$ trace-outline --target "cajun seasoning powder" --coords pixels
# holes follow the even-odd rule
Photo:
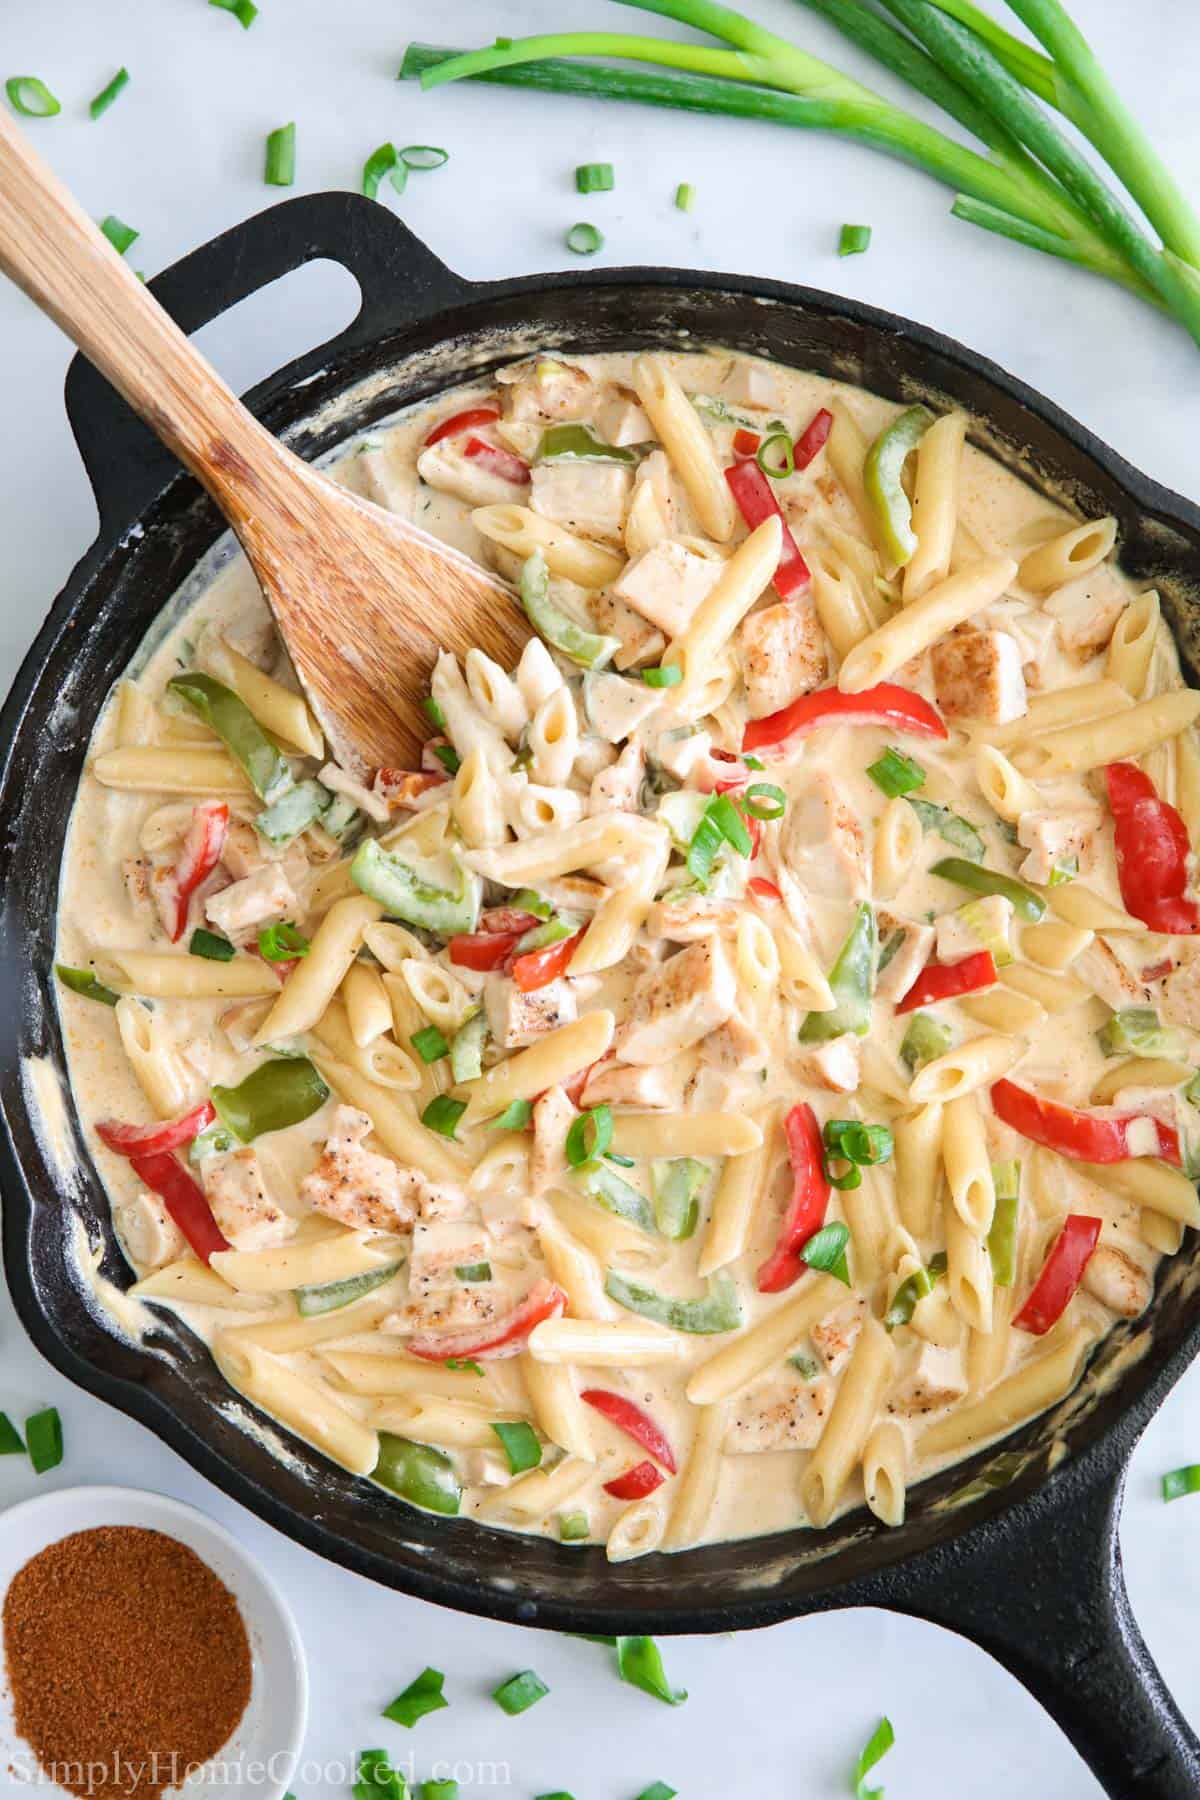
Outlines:
[[[4,1648],[18,1734],[30,1745],[44,1773],[61,1786],[95,1800],[154,1800],[226,1745],[244,1713],[252,1687],[251,1653],[244,1623],[233,1595],[198,1556],[168,1535],[140,1528],[111,1526],[75,1533],[48,1547],[22,1568],[9,1585],[3,1612]]]

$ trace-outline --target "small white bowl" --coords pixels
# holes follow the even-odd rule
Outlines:
[[[83,1486],[47,1493],[0,1512],[0,1610],[12,1578],[39,1552],[70,1534],[103,1526],[125,1526],[156,1530],[180,1542],[201,1558],[236,1597],[248,1634],[253,1664],[251,1700],[233,1737],[210,1763],[182,1786],[180,1792],[191,1796],[217,1780],[223,1800],[282,1800],[299,1757],[307,1720],[308,1682],[304,1650],[291,1612],[280,1590],[228,1532],[188,1505],[151,1492],[108,1486]],[[40,1778],[31,1749],[16,1736],[7,1682],[0,1684],[0,1760],[17,1776],[39,1781],[42,1793],[60,1794],[64,1791]]]

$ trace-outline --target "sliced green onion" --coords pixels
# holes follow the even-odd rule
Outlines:
[[[115,215],[109,214],[101,223],[100,228],[102,232],[119,255],[123,256],[139,236],[139,232],[122,221]]]
[[[383,1711],[383,1717],[410,1729],[424,1716],[447,1707],[448,1703],[443,1694],[444,1672],[427,1666]]]
[[[25,1453],[25,1445],[16,1428],[5,1413],[0,1412],[0,1456]]]
[[[636,1797],[636,1800],[676,1800],[679,1791],[671,1787],[667,1783],[656,1780]]]
[[[493,1276],[491,1264],[487,1260],[475,1263],[456,1266],[454,1271],[456,1279],[466,1284],[472,1284],[491,1281]]]
[[[458,1781],[452,1778],[438,1778],[424,1781],[421,1785],[420,1800],[460,1800],[460,1787]]]
[[[565,1140],[565,1156],[571,1168],[580,1168],[597,1160],[607,1152],[612,1141],[613,1125],[611,1110],[606,1103],[578,1116],[572,1123]]]
[[[523,1713],[547,1695],[550,1691],[533,1670],[526,1670],[515,1674],[493,1691],[492,1697],[506,1714],[513,1716]]]
[[[209,0],[209,4],[234,15],[245,29],[249,29],[257,16],[259,10],[252,0]]]
[[[582,164],[575,168],[576,190],[582,194],[612,190],[616,184],[613,165],[608,162]]]
[[[895,1738],[893,1727],[887,1718],[883,1716],[857,1760],[855,1777],[856,1783],[855,1792],[856,1800],[882,1800],[883,1788],[870,1789],[865,1785],[867,1775],[894,1744]]]
[[[299,1287],[295,1291],[298,1312],[303,1317],[320,1316],[352,1304],[394,1278],[402,1265],[397,1262],[336,1281]]]
[[[870,226],[861,225],[843,224],[839,235],[838,256],[843,257],[865,253],[870,245],[872,232]]]
[[[285,921],[260,928],[257,943],[259,953],[267,962],[278,963],[308,956],[311,947],[310,941],[290,922]]]
[[[845,1254],[850,1235],[847,1226],[840,1222],[834,1222],[823,1227],[806,1241],[800,1252],[800,1259],[809,1267],[832,1275],[846,1286],[850,1285],[849,1273]]]
[[[663,1236],[676,1241],[684,1240],[694,1235],[699,1217],[699,1196],[709,1178],[711,1171],[708,1164],[690,1157],[656,1161],[652,1164],[653,1204],[656,1225]]]
[[[113,1007],[117,1005],[120,996],[100,981],[93,971],[57,963],[54,968],[59,981],[70,990],[82,996]]]
[[[229,1130],[218,1121],[214,1121],[194,1138],[187,1149],[188,1162],[194,1167],[200,1167],[206,1157],[213,1154],[223,1154],[233,1149],[237,1140]]]
[[[1047,885],[1051,888],[1069,883],[1076,877],[1079,871],[1079,862],[1077,856],[1072,856],[1063,862],[1052,867]]]
[[[794,473],[795,468],[793,439],[786,430],[776,430],[763,437],[755,453],[755,461],[762,472],[773,480],[782,480]]]
[[[581,922],[578,918],[567,915],[556,915],[527,930],[515,945],[515,954],[522,955],[535,950],[549,947],[574,935],[579,931]]]
[[[619,1676],[621,1680],[670,1705],[681,1705],[687,1698],[687,1690],[674,1688],[668,1680],[659,1648],[655,1640],[648,1636],[618,1636],[616,1644]]]
[[[449,1055],[449,1044],[440,1029],[433,1025],[423,1028],[411,1036],[410,1041],[424,1064],[430,1064]]]
[[[925,780],[925,772],[921,765],[894,747],[889,747],[879,759],[868,767],[866,772],[886,796],[890,798],[902,796],[922,786]]]
[[[518,1099],[511,1102],[505,1110],[494,1118],[488,1121],[488,1127],[510,1130],[525,1130],[532,1120],[532,1102],[527,1099]]]
[[[935,833],[973,862],[982,862],[986,849],[983,837],[970,822],[941,805],[910,797],[907,802],[915,811],[924,831]]]
[[[645,685],[655,688],[666,688],[675,686],[681,682],[683,673],[682,669],[678,664],[645,668],[640,672]]]
[[[884,1315],[882,1322],[889,1333],[899,1325],[910,1323],[918,1302],[930,1293],[937,1281],[945,1275],[948,1265],[947,1255],[940,1252],[932,1257],[928,1266],[914,1271],[896,1290],[891,1303]]]
[[[604,242],[603,234],[593,224],[586,222],[576,222],[565,234],[564,241],[566,248],[574,254],[584,256],[595,254],[603,248]]]
[[[1187,1495],[1200,1492],[1200,1463],[1181,1467],[1167,1473],[1162,1478],[1162,1499],[1168,1502]]]
[[[690,212],[694,205],[696,194],[693,184],[685,182],[678,184],[675,192],[674,203],[677,209],[686,212]]]
[[[486,1371],[478,1362],[468,1359],[459,1359],[451,1358],[446,1360],[444,1366],[453,1371],[468,1372],[482,1378]]]
[[[560,1539],[564,1542],[582,1541],[590,1536],[590,1525],[588,1516],[583,1510],[558,1515],[558,1526]]]
[[[455,1140],[458,1122],[467,1109],[467,1102],[455,1099],[445,1094],[439,1094],[430,1101],[420,1116],[421,1122],[428,1129],[449,1139]]]
[[[386,1752],[382,1748],[359,1752],[357,1760],[357,1778],[351,1788],[353,1800],[410,1800],[409,1788],[404,1775],[390,1766]]]
[[[513,1423],[494,1423],[491,1428],[503,1446],[510,1470],[514,1476],[539,1466],[542,1460],[542,1446],[535,1432],[528,1423],[522,1421]]]
[[[928,1013],[915,1012],[909,1020],[898,1054],[912,1075],[923,1066],[946,1052],[950,1047],[952,1036],[949,1027]]]
[[[22,116],[32,118],[45,118],[57,115],[61,110],[61,104],[41,79],[35,76],[17,76],[6,79],[5,90],[9,101],[15,111]]]
[[[264,180],[267,185],[286,187],[294,184],[296,128],[293,121],[284,126],[272,131],[266,141]]]
[[[190,954],[209,960],[228,962],[234,959],[236,949],[232,942],[221,934],[215,933],[205,928],[196,928],[190,938],[188,948]]]
[[[444,165],[449,161],[449,153],[445,148],[428,145],[408,145],[401,148],[398,153],[400,160],[406,168],[416,171],[432,171]]]
[[[60,1416],[56,1408],[50,1407],[29,1416],[25,1421],[25,1436],[29,1457],[35,1471],[39,1476],[62,1463],[64,1453],[63,1434]]]
[[[444,731],[446,727],[446,721],[444,712],[439,702],[430,694],[422,700],[421,705],[422,709],[438,730]]]
[[[793,1366],[804,1379],[810,1382],[817,1380],[822,1372],[822,1367],[818,1360],[810,1354],[803,1352],[798,1352],[788,1358],[789,1363]]]
[[[888,1127],[878,1124],[867,1124],[860,1121],[831,1119],[825,1123],[824,1140],[827,1155],[844,1160],[858,1166],[875,1166],[891,1159],[894,1148],[893,1134]]]
[[[361,191],[368,198],[377,199],[379,185],[384,177],[401,167],[395,146],[390,142],[386,142],[372,152],[364,164],[361,179]],[[436,706],[436,702],[427,701],[422,703],[427,712],[431,703]]]
[[[94,121],[100,118],[114,102],[130,80],[128,69],[122,66],[107,85],[91,100],[89,107],[90,118]]]
[[[609,1151],[604,1153],[605,1160],[616,1166],[624,1168],[631,1168],[637,1166],[635,1158]]]
[[[769,822],[779,819],[786,809],[787,799],[784,790],[776,784],[759,782],[749,785],[741,797],[741,809],[756,820]]]
[[[716,857],[723,843],[727,843],[740,855],[747,857],[752,853],[752,839],[744,820],[729,795],[720,793],[709,800],[688,849],[687,864],[689,875],[703,886],[708,885]]]
[[[451,776],[455,775],[461,766],[461,760],[457,752],[451,744],[444,745],[431,745],[433,754]]]

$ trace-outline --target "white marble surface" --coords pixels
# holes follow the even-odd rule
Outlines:
[[[273,198],[260,182],[264,132],[294,117],[299,127],[299,192],[354,185],[364,156],[381,140],[444,142],[453,157],[438,175],[413,179],[399,209],[445,259],[468,275],[496,276],[561,266],[563,228],[587,216],[606,230],[605,259],[750,271],[850,292],[952,333],[1032,382],[1152,474],[1195,497],[1200,358],[1181,332],[1121,293],[951,220],[945,190],[867,150],[817,136],[476,88],[423,97],[391,80],[409,35],[464,44],[560,26],[642,27],[600,0],[455,0],[438,8],[364,0],[268,0],[250,33],[199,0],[64,0],[5,10],[1,74],[40,73],[65,102],[61,117],[30,130],[93,214],[117,213],[143,232],[131,260],[150,274]],[[344,1573],[285,1541],[212,1490],[146,1432],[65,1384],[33,1353],[4,1294],[0,1299],[0,1406],[17,1416],[53,1401],[65,1420],[67,1460],[48,1481],[140,1483],[193,1502],[236,1531],[291,1593],[310,1652],[313,1694],[308,1773],[294,1784],[301,1800],[344,1793],[339,1769],[359,1747],[388,1743],[426,1776],[435,1760],[460,1761],[464,1800],[498,1788],[518,1800],[566,1787],[583,1800],[630,1800],[657,1777],[691,1797],[752,1792],[772,1800],[821,1800],[851,1791],[846,1770],[882,1710],[894,1720],[898,1744],[881,1770],[889,1800],[970,1794],[971,1800],[1008,1800],[1015,1794],[1086,1800],[1100,1789],[1027,1694],[981,1652],[946,1632],[882,1613],[830,1614],[739,1639],[687,1640],[668,1645],[669,1670],[693,1697],[674,1712],[616,1683],[602,1648],[453,1616]],[[0,286],[0,542],[3,546],[0,675],[6,682],[95,526],[94,508],[61,411],[67,345],[15,291]],[[1164,1508],[1156,1496],[1160,1471],[1200,1457],[1200,1369],[1173,1394],[1134,1458],[1122,1536],[1132,1600],[1152,1649],[1185,1709],[1200,1724],[1200,1671],[1193,1645],[1200,1590],[1200,1500]],[[1200,22],[1190,0],[1075,0],[1076,11],[1186,183],[1200,184],[1194,89]],[[238,389],[336,330],[353,311],[352,282],[320,266],[205,332],[205,347]],[[407,1732],[379,1722],[379,1710],[428,1661],[446,1670],[452,1707]],[[756,13],[871,80],[876,77],[818,21],[785,0],[756,0]],[[527,1716],[509,1721],[486,1697],[500,1678],[533,1665],[554,1691]],[[613,159],[617,191],[583,201],[572,192],[576,161]],[[100,124],[88,122],[85,103],[124,61],[134,82]],[[876,231],[869,256],[840,262],[832,251],[842,221],[871,221]],[[0,1461],[0,1508],[39,1487],[21,1461]],[[679,179],[696,184],[697,209],[685,218],[670,203]]]

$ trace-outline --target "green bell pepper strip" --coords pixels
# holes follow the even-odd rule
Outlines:
[[[1020,1163],[1014,1160],[991,1165],[995,1191],[995,1209],[987,1240],[994,1285],[1009,1288],[1015,1284],[1017,1269]]]
[[[830,1012],[809,1012],[799,1031],[799,1041],[803,1043],[825,1042],[846,1032],[864,1036],[870,1028],[877,936],[874,912],[868,903],[858,907],[851,929],[839,952],[828,978],[836,1004]]]
[[[544,430],[534,458],[535,464],[558,459],[614,462],[634,466],[641,460],[632,448],[612,446],[598,436],[589,425],[578,423],[563,423],[550,426]]]
[[[478,1078],[482,1073],[482,1053],[489,1034],[489,1028],[486,1013],[481,1009],[466,1020],[456,1033],[449,1046],[451,1071],[455,1084]]]
[[[929,408],[919,405],[904,410],[875,440],[868,451],[863,467],[864,489],[881,545],[889,561],[897,567],[908,564],[917,546],[917,538],[912,526],[912,507],[902,484],[902,472],[908,455],[916,448],[928,427],[935,421]]]
[[[585,1192],[607,1210],[631,1223],[647,1233],[655,1232],[655,1218],[653,1209],[648,1199],[603,1163],[584,1164],[578,1171]]]
[[[924,831],[933,831],[972,862],[982,862],[986,849],[983,837],[970,822],[943,806],[906,795],[906,800],[916,813]]]
[[[269,739],[250,710],[233,690],[211,676],[197,671],[190,671],[170,680],[167,687],[186,701],[221,739],[242,768],[255,792],[269,808],[293,786],[293,776],[287,760]]]
[[[680,1332],[703,1335],[727,1332],[738,1328],[743,1322],[743,1313],[736,1286],[729,1276],[722,1273],[709,1278],[706,1295],[701,1299],[685,1299],[663,1295],[610,1270],[605,1279],[605,1290],[609,1297],[628,1310]]]
[[[928,1266],[915,1271],[897,1289],[882,1321],[886,1330],[891,1331],[901,1324],[909,1324],[919,1301],[933,1291],[934,1286],[946,1273],[948,1261],[945,1252],[939,1252],[932,1257]]]
[[[1122,1054],[1131,1054],[1146,1057],[1177,1057],[1184,1051],[1184,1041],[1179,1033],[1161,1025],[1156,1010],[1150,1007],[1130,1007],[1115,1011],[1097,1034],[1099,1046],[1106,1057]]]
[[[247,1143],[266,1133],[285,1129],[310,1117],[328,1099],[330,1090],[307,1057],[273,1059],[261,1065],[235,1087],[214,1086],[211,1100],[223,1125],[242,1142]]]
[[[0,1456],[19,1454],[25,1454],[25,1444],[17,1429],[5,1413],[0,1412]]]
[[[294,1290],[298,1311],[302,1317],[316,1317],[348,1306],[391,1280],[403,1265],[397,1262],[341,1280],[319,1285],[303,1286]]]
[[[899,1048],[899,1055],[911,1074],[915,1074],[919,1069],[949,1049],[952,1035],[949,1028],[929,1014],[918,1012],[912,1015]]]
[[[474,932],[478,920],[482,890],[480,878],[460,865],[461,887],[457,893],[435,887],[421,878],[413,868],[382,848],[376,839],[370,837],[359,847],[351,864],[350,876],[360,890],[384,906],[387,914],[445,937]]]
[[[113,1007],[117,1005],[120,996],[100,981],[93,971],[56,963],[55,972],[60,982],[71,991],[84,997]]]
[[[330,792],[314,779],[306,779],[290,788],[272,805],[255,817],[254,825],[259,834],[274,847],[283,847],[321,818],[330,804]]]
[[[372,1476],[373,1480],[410,1503],[429,1511],[449,1516],[457,1515],[460,1509],[461,1489],[450,1458],[440,1450],[382,1431],[379,1435],[379,1457]]]
[[[337,841],[342,842],[356,833],[363,823],[363,815],[351,799],[341,794],[335,794],[329,802],[319,821],[323,830]]]
[[[1046,912],[1046,902],[1033,890],[1011,876],[985,868],[963,858],[951,857],[942,859],[932,865],[931,873],[968,890],[987,895],[999,895],[1009,900],[1018,916],[1026,922],[1037,923]]]
[[[533,628],[546,642],[583,667],[593,669],[606,666],[620,647],[619,639],[592,633],[572,619],[549,598],[549,576],[544,557],[537,551],[523,565],[519,586],[521,604]]]
[[[659,1231],[667,1238],[678,1241],[691,1237],[695,1231],[699,1216],[699,1196],[711,1173],[709,1165],[695,1158],[684,1157],[653,1162],[652,1170],[654,1216]]]

